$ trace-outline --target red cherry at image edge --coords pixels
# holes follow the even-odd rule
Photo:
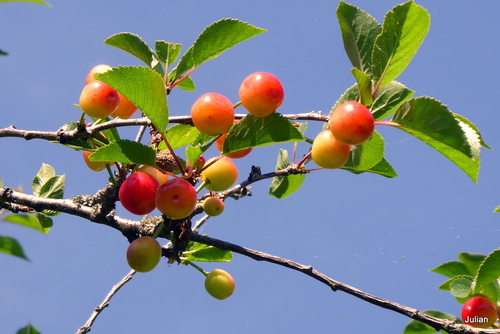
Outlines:
[[[496,322],[498,318],[498,310],[494,303],[488,299],[484,297],[478,296],[470,299],[465,302],[462,308],[461,315],[463,322],[473,327],[482,328],[488,328]]]
[[[134,214],[139,215],[143,215],[148,214],[156,208],[155,198],[159,186],[159,182],[155,178],[148,174],[143,172],[135,172],[126,179],[121,186],[119,192],[119,199],[125,209]]]

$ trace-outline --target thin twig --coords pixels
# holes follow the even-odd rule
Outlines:
[[[91,329],[91,327],[99,314],[108,306],[111,299],[127,282],[131,280],[136,272],[135,270],[131,270],[117,285],[113,286],[111,290],[105,298],[102,303],[95,308],[92,314],[85,324],[84,326],[80,327],[76,334],[81,334],[88,333]]]

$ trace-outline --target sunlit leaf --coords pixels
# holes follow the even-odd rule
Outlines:
[[[349,59],[354,67],[367,74],[371,74],[371,58],[376,37],[379,35],[382,29],[379,23],[370,15],[356,6],[341,1],[336,11],[336,13],[340,26],[344,47]]]
[[[445,106],[435,99],[426,97],[421,97],[408,100],[402,104],[400,106],[394,115],[392,122],[402,125],[398,128],[412,135],[421,140],[445,156],[459,167],[475,182],[477,181],[480,163],[479,157],[481,144],[480,136],[472,127],[456,118]]]
[[[100,80],[110,85],[123,95],[132,103],[140,109],[153,123],[159,131],[164,132],[168,125],[169,117],[167,102],[167,97],[165,87],[162,76],[154,70],[144,67],[118,67],[104,73],[96,75],[96,79]]]
[[[292,175],[281,176],[277,176],[273,178],[271,185],[269,189],[269,194],[277,198],[282,199],[290,195],[295,192],[300,188],[303,183],[305,179],[306,174],[290,174]],[[287,168],[290,164],[287,150],[280,149],[275,170],[278,171]]]
[[[176,76],[181,76],[187,71],[200,65],[205,62],[218,56],[225,51],[233,47],[239,43],[266,31],[266,30],[235,19],[228,19],[222,19],[209,25],[199,36],[191,48],[185,54],[182,58],[176,70]]]
[[[262,118],[256,117],[252,115],[248,115],[232,127],[227,136],[224,142],[223,150],[223,154],[229,153],[252,147],[271,145],[278,143],[302,141],[305,139],[291,121],[283,117],[277,113],[274,113],[269,116]]]
[[[147,165],[155,167],[156,153],[152,148],[137,142],[128,140],[118,140],[120,141],[113,142],[108,145],[101,147],[88,157],[90,161],[115,162]]]
[[[153,62],[155,58],[155,53],[139,35],[128,32],[121,32],[123,33],[118,33],[107,38],[104,42],[104,44],[110,45],[127,52],[131,54],[141,60],[149,66],[154,68]]]
[[[408,65],[413,58],[426,36],[430,26],[430,15],[426,9],[418,5],[413,1],[409,1],[405,3],[397,6],[387,13],[383,23],[382,32],[377,38],[373,49],[372,60],[372,73],[377,86],[384,86],[397,78]]]

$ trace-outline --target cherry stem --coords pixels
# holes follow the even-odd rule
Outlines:
[[[241,101],[237,102],[237,103],[233,105],[234,110],[235,109],[241,105],[242,105]]]
[[[168,141],[164,133],[161,133],[162,138],[167,146],[174,159],[177,166],[181,172],[182,175],[184,176],[186,172],[177,156],[174,151],[172,147]]]
[[[401,124],[390,121],[375,121],[374,124],[377,125],[381,125],[397,127],[401,127]]]
[[[187,72],[187,73],[177,80],[171,85],[166,87],[168,91],[169,90],[172,90],[174,88],[191,75],[192,73],[196,68],[194,67]]]
[[[199,193],[202,189],[206,187],[206,185],[210,184],[210,181],[208,180],[203,181],[201,184],[200,184],[196,190],[197,193]]]
[[[157,227],[152,237],[155,239],[156,239],[163,228],[164,226],[164,222],[162,221]]]
[[[311,155],[312,153],[312,151],[310,151],[297,163],[297,167],[300,168]]]
[[[192,261],[187,260],[183,261],[188,265],[189,265],[196,269],[200,272],[206,277],[208,276],[209,272],[206,271],[192,262]]]
[[[204,165],[202,169],[199,171],[201,172],[203,171],[212,165],[219,160],[224,157],[223,155],[219,155],[218,157],[213,158],[213,160],[209,163]]]

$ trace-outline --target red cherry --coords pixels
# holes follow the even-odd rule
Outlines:
[[[488,299],[484,297],[473,297],[464,303],[461,313],[462,319],[464,323],[474,327],[483,328],[487,328],[493,325],[497,321],[498,317],[498,311],[496,305]]]
[[[143,215],[148,214],[156,208],[155,200],[156,194],[159,184],[157,180],[149,174],[142,172],[135,172],[126,179],[121,186],[119,192],[119,199],[125,209],[134,214],[139,215]]]
[[[239,96],[242,104],[253,116],[260,117],[265,117],[270,115],[275,112],[282,103],[284,99],[284,90],[282,85],[278,78],[272,74],[264,72],[256,72],[245,78],[240,87],[239,92]]]
[[[368,108],[358,102],[351,101],[343,103],[334,110],[329,120],[330,130],[337,140],[347,145],[359,145],[367,141],[372,136],[375,127],[374,122],[374,118]]]

